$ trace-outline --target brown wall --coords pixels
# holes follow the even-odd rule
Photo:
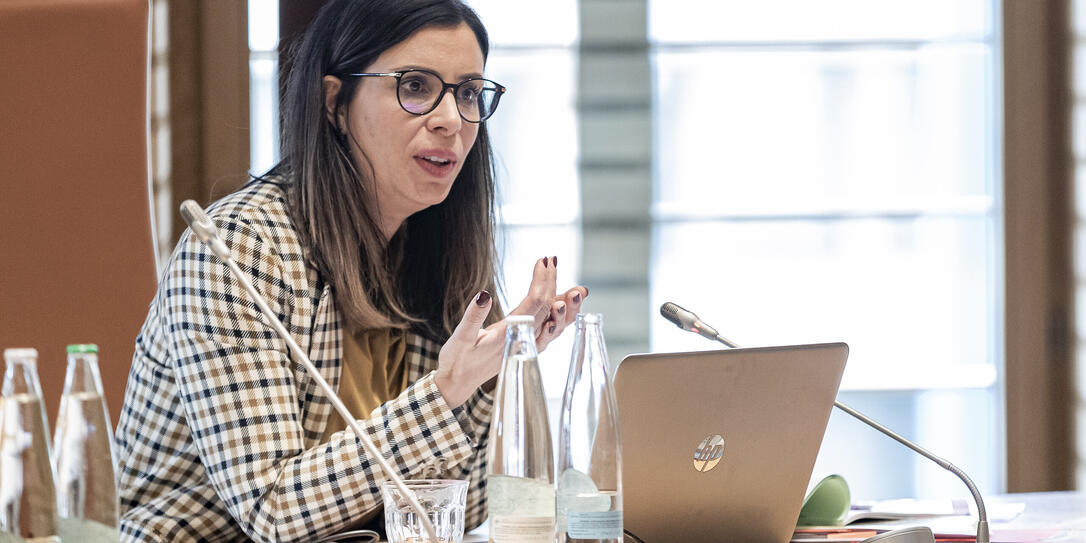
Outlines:
[[[39,368],[50,423],[54,422],[65,371],[66,343],[98,343],[101,349],[100,364],[109,408],[115,421],[119,414],[136,336],[154,292],[156,278],[149,206],[146,143],[146,68],[147,2],[143,0],[58,0],[41,3],[0,1],[0,158],[0,347],[36,347],[40,353]]]

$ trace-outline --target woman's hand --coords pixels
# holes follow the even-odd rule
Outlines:
[[[574,319],[588,293],[587,287],[581,286],[572,288],[560,295],[556,294],[557,257],[546,257],[536,262],[532,283],[529,289],[529,293],[519,305],[511,311],[509,315],[531,315],[535,317],[536,327],[537,349],[542,352],[551,341],[557,337]],[[504,334],[505,324],[501,321],[501,328]]]
[[[457,407],[469,398],[477,388],[496,376],[500,369],[505,339],[506,324],[503,320],[484,328],[482,326],[493,304],[491,295],[483,290],[469,303],[461,321],[439,353],[439,363],[435,382],[450,407]],[[536,261],[528,294],[510,315],[531,315],[535,317],[537,346],[541,351],[571,323],[588,293],[588,288],[581,286],[572,288],[560,295],[556,295],[556,257],[546,257]]]

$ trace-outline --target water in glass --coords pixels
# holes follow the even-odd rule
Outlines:
[[[461,543],[464,533],[464,518],[468,480],[408,480],[405,484],[425,511],[434,527],[439,543]],[[416,512],[411,506],[408,499],[392,481],[386,481],[382,487],[382,494],[384,505],[386,531],[389,543],[429,543],[426,531]]]

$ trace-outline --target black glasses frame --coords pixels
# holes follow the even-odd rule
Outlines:
[[[453,89],[454,101],[458,113],[465,122],[474,123],[480,123],[490,118],[496,109],[502,95],[506,92],[506,88],[494,81],[483,78],[470,78],[455,84],[447,83],[437,74],[429,70],[417,69],[380,73],[350,73],[342,75],[353,77],[393,77],[399,80],[406,74],[414,72],[424,73],[436,77],[442,86],[437,98],[427,111],[417,112],[409,110],[403,103],[400,93],[401,86],[397,83],[396,91],[398,102],[402,109],[412,115],[421,116],[432,112],[441,102],[449,89]],[[489,113],[485,117],[481,116],[479,120],[468,119],[460,110],[459,102],[455,98],[460,87],[473,81],[481,81],[493,84],[495,93]]]

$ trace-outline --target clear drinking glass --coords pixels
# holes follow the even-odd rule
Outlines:
[[[48,426],[46,422],[40,384],[36,370],[37,351],[33,349],[5,349],[4,354],[6,365],[0,403],[2,426],[0,430],[0,540],[10,540],[12,535],[18,540],[36,543],[59,543],[57,523],[55,490],[52,470]]]
[[[65,382],[56,424],[54,466],[56,480],[59,523],[62,539],[66,541],[77,535],[80,541],[91,543],[118,540],[119,508],[116,487],[112,429],[103,394],[97,359],[98,346],[91,344],[67,346],[68,358]]]
[[[436,480],[409,480],[404,482],[409,490],[413,491],[417,500],[428,515],[434,527],[439,543],[461,543],[464,533],[464,519],[468,480]],[[392,481],[385,481],[381,488],[384,505],[386,533],[389,543],[429,543],[426,531],[417,514],[411,506],[408,499]]]

